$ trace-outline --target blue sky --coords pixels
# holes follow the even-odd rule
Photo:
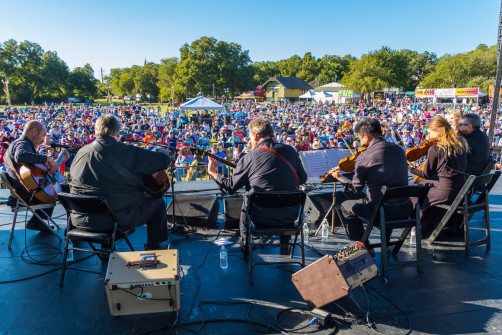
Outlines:
[[[395,49],[412,49],[420,52],[431,51],[440,56],[446,53],[454,54],[471,50],[481,43],[489,45],[496,44],[500,0],[424,0],[420,1],[402,0],[336,0],[302,1],[290,0],[220,1],[186,0],[182,1],[156,0],[137,1],[95,0],[75,1],[43,0],[1,0],[0,5],[1,22],[0,43],[12,38],[18,41],[28,40],[40,44],[44,50],[54,50],[72,68],[90,63],[98,76],[101,67],[107,74],[111,68],[143,64],[145,59],[158,63],[162,58],[179,57],[179,49],[185,43],[189,43],[203,36],[212,36],[219,40],[238,43],[244,50],[248,50],[252,61],[275,60],[284,59],[296,54],[302,57],[307,51],[319,58],[326,54],[344,55],[349,54],[359,57],[363,54],[385,45]]]

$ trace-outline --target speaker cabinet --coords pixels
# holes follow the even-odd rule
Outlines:
[[[324,193],[314,193],[308,194],[306,200],[304,208],[305,219],[311,227],[319,225],[329,209],[333,201],[333,192],[326,192]],[[330,224],[332,219],[331,214],[326,218]],[[335,225],[338,221],[335,215]]]
[[[223,199],[224,215],[224,219],[223,223],[225,229],[239,229],[239,225],[241,214],[242,207],[243,203],[243,197],[229,197]]]
[[[218,198],[198,195],[177,195],[173,201],[169,205],[167,210],[168,222],[172,223],[185,224],[193,226],[208,228],[216,228],[219,210]],[[173,206],[175,206],[175,217],[173,223]]]

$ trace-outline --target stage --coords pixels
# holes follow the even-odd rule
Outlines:
[[[292,274],[301,268],[297,265],[279,265],[257,266],[254,270],[254,285],[249,285],[247,264],[239,247],[232,245],[228,246],[229,266],[227,270],[220,270],[219,249],[213,242],[219,238],[237,241],[236,230],[202,229],[182,235],[171,235],[165,246],[179,251],[180,260],[180,286],[181,308],[178,315],[173,312],[157,314],[115,317],[110,316],[104,284],[105,267],[95,255],[76,265],[95,271],[102,271],[103,275],[67,270],[63,288],[59,284],[62,243],[49,234],[24,230],[24,212],[18,218],[12,250],[7,248],[12,218],[10,207],[0,205],[0,246],[1,278],[3,297],[0,302],[0,334],[254,334],[306,333],[329,334],[406,334],[412,332],[418,334],[443,334],[502,333],[502,323],[502,185],[500,180],[490,195],[492,246],[488,253],[483,246],[472,249],[470,258],[465,256],[461,237],[443,236],[441,242],[434,244],[434,250],[424,242],[424,270],[418,274],[416,267],[389,270],[388,282],[379,277],[352,291],[350,295],[322,308],[333,314],[335,322],[332,327],[308,326],[310,318],[301,312],[308,307],[291,281]],[[306,253],[306,264],[314,262],[326,253],[333,254],[349,243],[342,228],[338,228],[325,242],[319,237],[311,237]],[[215,185],[212,181],[175,183],[175,191],[182,193],[195,190],[210,190],[202,193],[216,194]],[[139,227],[130,239],[137,251],[141,250],[146,240],[146,228]],[[278,246],[255,250],[255,257],[280,258]],[[412,250],[407,241],[397,257],[403,259],[412,257]],[[480,216],[476,215],[471,222],[473,239],[479,232]],[[64,216],[56,219],[62,237],[66,221]],[[117,245],[117,251],[129,251],[126,242],[120,241]],[[63,208],[58,205],[53,216],[64,214]],[[0,200],[7,198],[7,190],[0,190]],[[87,254],[75,252],[75,259],[84,258]],[[220,206],[219,223],[223,221],[223,207]],[[380,254],[377,248],[376,263],[380,267]],[[296,249],[295,258],[300,258],[300,251]],[[371,238],[378,237],[376,230]]]

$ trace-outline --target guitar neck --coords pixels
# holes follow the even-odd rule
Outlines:
[[[236,168],[236,164],[235,163],[220,157],[213,154],[207,151],[200,149],[195,149],[199,154],[206,155],[218,161],[223,163],[232,168]]]

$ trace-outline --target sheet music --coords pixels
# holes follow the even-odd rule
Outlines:
[[[346,149],[326,149],[328,150],[324,150],[326,156],[327,164],[328,168],[330,169],[336,167],[341,159],[346,157],[351,156],[350,151]]]
[[[325,155],[324,151],[320,150],[313,151],[308,151],[300,152],[300,156],[308,177],[319,177],[323,175],[329,171],[327,164]]]

